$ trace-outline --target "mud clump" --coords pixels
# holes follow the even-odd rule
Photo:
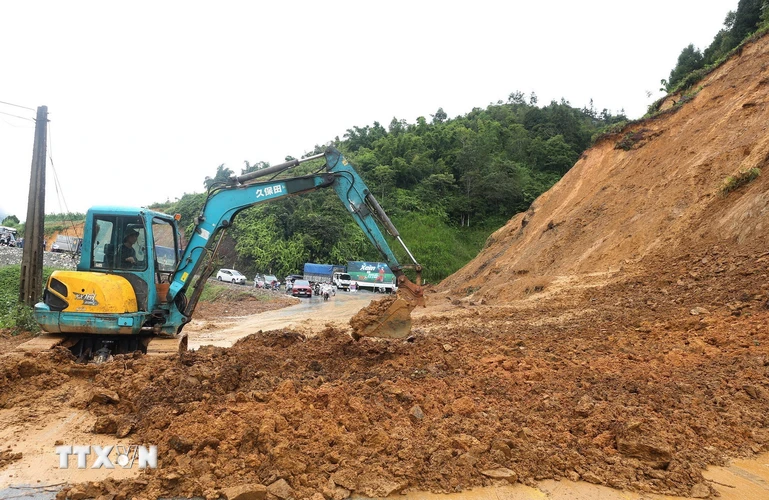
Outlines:
[[[353,330],[353,338],[359,338],[365,336],[367,330],[377,325],[382,319],[384,315],[393,303],[397,300],[397,296],[393,295],[381,299],[373,301],[367,306],[362,309],[354,316],[350,319],[349,323]]]
[[[9,450],[0,451],[0,469],[1,469],[16,461],[21,459],[23,454],[20,452],[13,452]]]

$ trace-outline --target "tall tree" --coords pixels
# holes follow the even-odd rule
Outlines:
[[[207,176],[204,181],[204,185],[207,190],[211,188],[215,184],[227,181],[234,173],[231,169],[225,167],[223,163],[217,167],[216,175],[212,178]]]
[[[686,48],[684,48],[678,58],[677,65],[671,72],[667,82],[667,89],[672,89],[692,71],[702,68],[704,64],[704,59],[699,49],[695,48],[693,44],[689,44]]]

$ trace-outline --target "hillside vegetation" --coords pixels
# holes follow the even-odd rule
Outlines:
[[[536,96],[514,92],[508,99],[450,120],[441,108],[428,120],[420,116],[414,124],[394,118],[387,128],[378,123],[349,129],[343,138],[332,142],[353,164],[401,232],[403,239],[425,269],[425,279],[438,282],[461,267],[481,249],[487,236],[514,214],[527,208],[531,202],[565,174],[591,142],[592,137],[610,125],[624,121],[624,116],[590,108],[576,109],[564,100],[538,108]],[[333,192],[317,192],[258,206],[244,211],[234,221],[230,254],[225,251],[224,261],[248,273],[267,271],[280,275],[300,271],[304,262],[344,263],[349,260],[381,260]],[[180,213],[189,230],[203,202],[205,194],[186,194],[176,202],[154,205],[154,209]],[[232,170],[221,164],[214,177],[204,179],[206,188],[234,174]],[[309,162],[281,176],[292,176],[314,172],[323,166],[320,162]],[[270,166],[266,162],[246,163],[239,174]],[[309,155],[321,152],[325,147],[317,146]],[[391,244],[399,257],[397,246]]]

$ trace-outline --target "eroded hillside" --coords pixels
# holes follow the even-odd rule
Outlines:
[[[769,118],[769,38],[763,37],[709,75],[690,96],[673,95],[663,104],[663,113],[603,139],[585,153],[563,179],[534,202],[527,213],[518,215],[490,237],[485,249],[469,265],[443,282],[440,289],[501,303],[542,286],[557,276],[624,271],[657,272],[645,266],[651,257],[674,258],[719,245],[724,251],[745,252],[766,248],[769,237],[769,179],[766,174],[724,197],[719,192],[726,179],[750,168],[763,168],[769,159],[769,136],[766,125]]]

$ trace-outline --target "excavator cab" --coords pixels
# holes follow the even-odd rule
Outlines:
[[[168,215],[136,208],[95,207],[87,213],[81,257],[76,271],[56,271],[51,274],[44,292],[43,301],[35,305],[35,318],[45,332],[64,335],[76,355],[89,357],[106,346],[114,353],[146,350],[148,336],[163,334],[172,336],[177,333],[177,327],[172,319],[174,313],[167,297],[168,284],[177,266],[180,253],[180,240],[176,220]]]

